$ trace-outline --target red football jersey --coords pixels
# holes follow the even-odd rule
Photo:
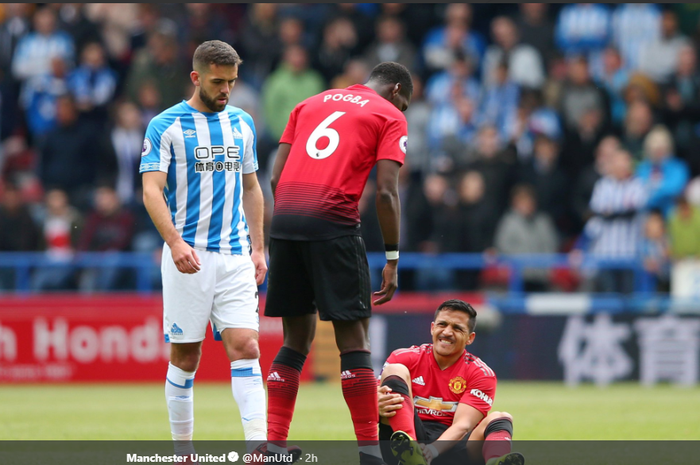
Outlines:
[[[292,112],[280,142],[291,144],[291,150],[276,187],[274,212],[271,227],[271,236],[280,239],[303,240],[322,240],[352,234],[360,234],[358,203],[370,172],[379,159],[388,159],[403,164],[407,145],[407,122],[402,112],[371,89],[363,85],[355,85],[344,89],[332,89],[311,97],[298,104]]]
[[[409,370],[412,382],[411,387],[415,409],[422,420],[440,422],[448,426],[452,424],[455,412],[459,402],[469,405],[482,412],[485,417],[491,408],[495,397],[497,379],[495,373],[480,359],[465,350],[461,359],[443,371],[438,365],[432,351],[432,343],[393,351],[387,359],[386,364],[397,363],[405,365]]]

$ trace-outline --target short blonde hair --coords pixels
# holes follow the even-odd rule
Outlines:
[[[655,125],[647,135],[644,141],[644,150],[647,157],[653,152],[657,150],[660,146],[664,148],[665,155],[674,154],[675,146],[672,134],[664,125]]]

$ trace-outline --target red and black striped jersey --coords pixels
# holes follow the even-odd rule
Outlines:
[[[359,200],[371,170],[379,159],[388,159],[403,164],[407,146],[407,122],[402,112],[371,89],[363,85],[355,85],[344,89],[332,89],[309,98],[298,104],[292,112],[280,142],[291,144],[291,150],[276,187],[275,202],[270,234],[274,238],[296,240],[323,240],[346,235],[360,235]]]

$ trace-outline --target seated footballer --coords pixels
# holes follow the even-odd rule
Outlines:
[[[476,312],[470,304],[457,299],[444,301],[437,309],[431,327],[432,343],[393,351],[384,364],[378,389],[380,420],[379,433],[384,461],[390,465],[453,464],[524,465],[524,456],[511,450],[511,440],[513,433],[513,417],[505,412],[490,411],[495,395],[497,380],[495,373],[480,359],[465,350],[475,340]]]

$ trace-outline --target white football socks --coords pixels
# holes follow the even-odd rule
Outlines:
[[[266,399],[259,359],[245,359],[231,362],[231,383],[233,396],[239,408],[248,452],[252,452],[258,445],[266,441],[267,428],[266,415]]]
[[[165,385],[165,395],[168,409],[172,438],[176,441],[188,441],[175,444],[176,453],[182,455],[195,452],[194,451],[190,442],[193,436],[194,422],[193,395],[193,383],[196,372],[187,372],[169,363]]]

